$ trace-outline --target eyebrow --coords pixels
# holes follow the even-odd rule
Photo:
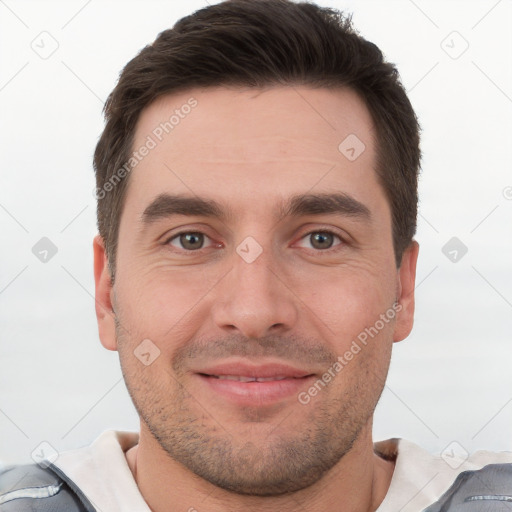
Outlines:
[[[359,201],[345,193],[320,193],[316,194],[301,194],[292,196],[287,201],[282,201],[278,204],[276,216],[279,220],[285,217],[296,217],[312,215],[335,214],[367,220],[371,220],[371,214],[369,208]],[[174,195],[165,193],[157,196],[145,209],[141,218],[143,223],[147,225],[157,221],[174,215],[199,216],[219,219],[224,221],[235,218],[233,210],[225,208],[214,200],[194,196]]]
[[[371,216],[369,208],[359,201],[347,194],[343,193],[321,193],[319,194],[308,194],[292,196],[285,204],[281,206],[279,213],[279,218],[288,216],[295,217],[311,215],[336,214],[370,220]]]
[[[224,219],[233,215],[231,210],[226,211],[215,201],[195,196],[160,194],[146,207],[142,215],[142,220],[144,224],[150,224],[163,218],[169,217],[174,215],[199,216]]]

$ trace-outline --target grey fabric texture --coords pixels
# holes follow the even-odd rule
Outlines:
[[[439,501],[425,509],[424,512],[499,512],[512,511],[512,464],[489,464],[481,469],[473,471],[467,471],[460,473],[452,485]]]
[[[68,480],[58,469],[53,466],[46,468],[35,465],[22,465],[5,468],[0,473],[0,512],[23,512],[27,511],[50,512],[95,512],[94,508],[72,481]]]

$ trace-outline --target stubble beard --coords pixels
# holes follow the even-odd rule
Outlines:
[[[371,423],[372,415],[382,391],[388,368],[373,368],[371,356],[359,355],[358,366],[345,381],[343,391],[334,396],[335,387],[332,383],[307,405],[296,404],[288,407],[289,411],[274,416],[262,414],[255,409],[242,410],[238,424],[226,424],[217,410],[211,410],[207,403],[201,403],[201,397],[193,397],[169,369],[165,378],[140,364],[133,356],[133,343],[119,330],[117,334],[122,371],[129,393],[141,419],[165,452],[175,461],[191,472],[218,487],[237,494],[252,496],[278,496],[306,488],[317,482],[349,453],[364,427]],[[300,413],[300,422],[293,418]]]

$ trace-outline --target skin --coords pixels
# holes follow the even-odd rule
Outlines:
[[[103,241],[98,235],[94,241],[97,314],[101,342],[107,349],[118,350],[127,387],[141,417],[140,442],[127,453],[127,459],[144,499],[154,512],[192,510],[325,511],[374,511],[385,498],[394,466],[373,453],[372,416],[385,382],[393,343],[404,339],[412,329],[417,242],[410,243],[397,270],[393,250],[390,208],[375,171],[375,130],[368,109],[353,91],[282,87],[261,90],[218,87],[164,96],[143,111],[137,125],[134,148],[138,148],[159,124],[193,96],[199,104],[132,171],[120,223],[115,284],[111,283]],[[401,310],[304,406],[294,394],[273,401],[255,400],[240,404],[211,389],[195,371],[230,358],[253,364],[280,362],[307,370],[317,380],[366,328],[373,325],[397,301]],[[332,213],[278,218],[276,206],[295,194],[343,192],[366,206],[371,216],[367,218]],[[224,219],[182,215],[166,217],[146,225],[141,219],[145,208],[162,192],[212,198],[234,214]],[[366,148],[356,160],[350,161],[337,148],[349,134],[356,134]],[[248,235],[256,240],[263,252],[249,264],[235,250]],[[161,353],[150,365],[142,364],[133,352],[147,338]],[[205,233],[201,249],[193,251],[174,236],[184,231]],[[326,229],[336,232],[328,253],[314,236]],[[312,381],[305,382],[299,391],[308,391]]]

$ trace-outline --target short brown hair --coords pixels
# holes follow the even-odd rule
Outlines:
[[[377,174],[390,204],[393,226],[393,242],[397,266],[401,263],[402,252],[411,242],[416,230],[417,204],[417,185],[420,162],[419,133],[418,121],[394,65],[385,61],[382,53],[377,46],[361,37],[352,26],[351,18],[334,9],[320,7],[311,3],[286,0],[229,0],[199,10],[179,20],[173,27],[160,33],[155,41],[141,50],[124,68],[116,86],[108,98],[104,108],[106,125],[95,150],[94,165],[98,195],[97,214],[99,232],[104,241],[113,280],[119,227],[128,178],[119,179],[118,171],[129,162],[137,122],[142,110],[159,97],[197,87],[230,86],[255,87],[302,85],[318,88],[350,88],[363,99],[373,119],[377,134]]]

